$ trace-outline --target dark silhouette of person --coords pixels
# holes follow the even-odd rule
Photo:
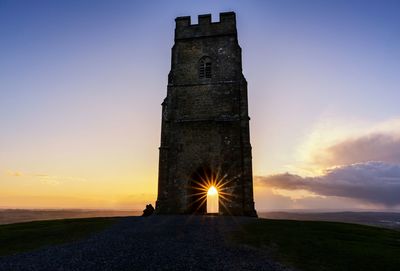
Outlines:
[[[145,206],[147,207],[143,210],[143,212],[142,217],[146,217],[149,216],[153,214],[155,210],[153,206],[151,205],[153,204],[149,204]]]

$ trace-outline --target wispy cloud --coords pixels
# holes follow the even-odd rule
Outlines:
[[[7,171],[6,174],[7,176],[20,177],[25,175],[21,172],[17,171]]]
[[[324,166],[345,165],[355,163],[370,161],[382,161],[388,163],[400,163],[400,135],[388,133],[377,133],[354,138],[350,138],[326,148],[315,154],[313,158],[314,162]]]
[[[58,185],[62,183],[69,182],[86,182],[86,179],[84,178],[73,177],[65,176],[56,176],[41,174],[39,174],[34,176],[39,177],[41,182],[50,185]]]
[[[20,171],[7,171],[6,174],[7,176],[16,177],[22,177],[22,176],[26,177],[30,177],[38,180],[42,183],[50,185],[58,185],[65,182],[86,182],[85,178],[74,177],[68,176],[58,176],[40,173],[24,173]]]

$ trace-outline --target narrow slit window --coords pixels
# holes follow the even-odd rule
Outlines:
[[[199,78],[202,79],[207,78],[211,78],[212,74],[212,69],[211,60],[207,57],[203,58],[199,61]]]

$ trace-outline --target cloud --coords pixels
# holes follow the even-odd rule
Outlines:
[[[400,204],[400,165],[383,162],[364,162],[343,166],[337,167],[326,170],[324,175],[313,177],[302,177],[298,175],[288,173],[256,178],[256,185],[270,187],[268,188],[282,189],[290,191],[296,191],[305,190],[321,196],[334,197],[339,197],[355,199],[364,203],[382,205],[388,207],[394,207]]]
[[[318,164],[326,166],[343,165],[371,161],[380,161],[388,163],[395,163],[400,164],[400,136],[396,134],[384,133],[377,133],[359,137],[347,139],[326,148],[313,155],[313,161]]]
[[[86,182],[86,180],[85,178],[81,178],[64,176],[53,176],[45,174],[36,174],[33,176],[40,178],[40,181],[45,184],[52,185],[58,185],[65,182]]]
[[[66,182],[86,182],[85,178],[74,177],[66,176],[55,176],[47,174],[37,173],[32,174],[30,173],[23,173],[19,171],[7,171],[6,174],[7,176],[18,177],[24,176],[25,177],[32,177],[37,179],[41,182],[45,184],[52,185],[57,185]]]
[[[7,176],[20,177],[25,175],[21,172],[17,171],[7,171],[6,174]]]

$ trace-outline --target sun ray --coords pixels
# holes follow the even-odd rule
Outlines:
[[[199,204],[195,211],[196,212],[200,209],[202,205],[206,203],[207,198],[206,197],[202,199],[204,200],[200,203],[202,204]]]
[[[204,196],[205,195],[204,190],[203,192],[195,193],[190,194],[189,197],[197,196],[202,195]]]
[[[192,202],[191,205],[195,205],[197,202],[201,202],[206,200],[206,197],[202,197],[200,198],[199,198]]]

